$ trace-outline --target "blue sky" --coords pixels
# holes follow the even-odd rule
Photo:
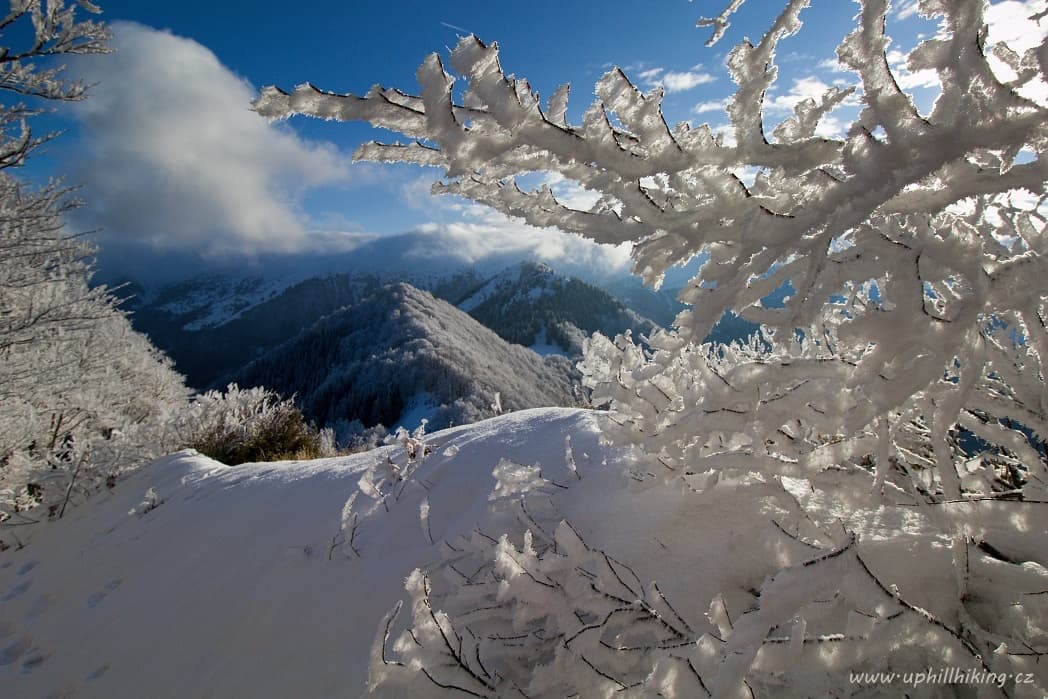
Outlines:
[[[441,173],[407,167],[349,163],[350,154],[363,140],[396,138],[361,124],[339,124],[301,118],[271,125],[248,110],[257,88],[272,83],[287,89],[307,80],[326,90],[362,93],[375,83],[415,91],[414,70],[429,52],[445,53],[468,32],[500,44],[503,69],[528,80],[544,99],[564,82],[572,84],[571,122],[592,102],[593,85],[611,66],[620,66],[641,88],[666,87],[664,109],[669,122],[725,124],[722,105],[733,89],[723,65],[726,52],[745,36],[758,40],[783,5],[777,0],[748,0],[723,39],[711,49],[703,47],[710,30],[695,27],[696,18],[719,13],[728,0],[663,0],[643,4],[613,0],[534,1],[527,4],[480,2],[325,2],[301,0],[297,3],[98,0],[114,30],[115,54],[75,59],[70,69],[98,83],[86,103],[62,108],[52,121],[68,132],[27,170],[33,175],[64,174],[69,183],[81,185],[86,205],[72,220],[74,227],[103,229],[107,248],[125,250],[138,245],[210,259],[292,252],[337,243],[347,234],[390,234],[407,230],[438,230],[456,226],[481,235],[518,235],[520,226],[456,201],[428,197],[428,187]],[[768,97],[769,117],[785,118],[798,100],[853,77],[836,69],[834,48],[851,27],[857,4],[843,0],[813,0],[803,33],[784,42],[779,52],[780,84]],[[896,2],[890,25],[898,49],[908,49],[936,27],[915,15],[913,0]],[[899,51],[895,57],[905,83],[929,107],[934,95],[934,79],[906,74]],[[825,125],[827,133],[844,128],[855,107],[846,107]],[[1029,9],[1016,0],[1005,1],[1015,12]]]

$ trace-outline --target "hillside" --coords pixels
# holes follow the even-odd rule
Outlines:
[[[631,311],[606,292],[586,282],[558,274],[543,264],[524,262],[494,273],[475,268],[437,279],[431,274],[389,278],[390,275],[337,273],[294,281],[294,277],[271,278],[206,275],[151,291],[130,285],[124,291],[135,328],[145,333],[172,358],[191,386],[198,389],[223,388],[245,365],[303,331],[324,316],[360,301],[387,283],[404,280],[417,288],[432,289],[435,295],[470,313],[474,318],[510,342],[533,347],[541,353],[579,354],[582,339],[597,330],[612,336],[631,328],[635,334],[649,334],[655,324]]]
[[[173,455],[136,472],[114,490],[39,531],[28,548],[0,553],[0,686],[7,697],[152,697],[352,698],[363,695],[369,650],[382,616],[404,595],[403,580],[415,567],[439,561],[439,548],[428,543],[419,525],[419,498],[427,492],[416,484],[390,513],[376,513],[361,530],[356,544],[361,557],[331,548],[344,506],[366,469],[391,459],[404,465],[404,451],[399,445],[340,459],[227,467],[188,451]],[[548,409],[521,412],[430,436],[434,451],[417,474],[429,484],[430,525],[434,538],[465,536],[475,527],[498,527],[512,517],[514,498],[495,498],[493,470],[500,458],[542,466],[547,477],[566,482],[564,439],[572,435],[582,468],[596,467],[608,452],[600,446],[591,411]],[[139,515],[144,494],[152,487],[162,504]]]
[[[611,337],[630,329],[636,335],[649,335],[657,328],[656,324],[630,310],[604,290],[578,279],[559,275],[547,265],[524,262],[487,279],[468,285],[454,279],[435,291],[487,327],[491,328],[507,341],[531,347],[541,353],[581,354],[583,340],[596,331]]]
[[[0,682],[5,696],[181,699],[185,697],[334,698],[365,696],[369,664],[376,679],[400,671],[401,692],[384,686],[373,696],[437,699],[452,695],[415,669],[383,664],[382,658],[422,658],[441,683],[475,688],[477,696],[495,696],[453,664],[426,610],[451,614],[444,627],[477,649],[467,666],[497,673],[534,697],[615,696],[622,682],[670,682],[677,696],[703,696],[692,672],[647,676],[652,658],[643,654],[637,667],[624,663],[607,641],[643,635],[647,616],[683,629],[664,657],[686,652],[710,679],[716,676],[721,638],[735,639],[730,628],[774,591],[813,603],[823,615],[808,623],[809,635],[860,621],[838,594],[826,605],[801,573],[812,562],[851,559],[792,535],[831,523],[861,537],[864,562],[891,584],[891,593],[871,591],[890,619],[904,613],[893,594],[931,615],[946,614],[953,577],[949,534],[935,534],[934,513],[915,508],[878,513],[818,499],[804,479],[784,479],[785,501],[762,480],[727,480],[705,491],[638,486],[644,466],[602,440],[597,411],[546,408],[518,412],[428,435],[429,455],[419,464],[399,444],[343,458],[228,467],[188,451],[166,457],[118,482],[113,490],[36,531],[27,548],[0,552]],[[771,650],[756,659],[750,679],[756,696],[845,696],[856,688],[848,672],[856,660],[813,642],[782,656]],[[860,468],[836,471],[839,488],[861,502],[873,478]],[[969,510],[972,531],[993,533],[1014,508]],[[925,669],[934,654],[907,644],[892,654],[895,669]],[[900,620],[930,648],[949,643],[917,614]],[[990,585],[1002,566],[973,548],[973,576]],[[858,687],[863,696],[899,696],[910,688],[899,674],[893,683]],[[425,570],[432,607],[422,604],[415,568]],[[1033,530],[1021,541],[998,545],[1044,546]],[[804,665],[819,654],[819,672],[789,672]],[[908,556],[904,567],[891,555],[902,540]],[[625,603],[635,611],[617,621],[611,613]],[[912,694],[937,697],[936,685]],[[399,601],[405,602],[399,617],[387,616]]]
[[[211,387],[224,387],[230,376],[263,352],[296,335],[324,315],[358,301],[382,285],[376,278],[339,275],[307,279],[283,288],[277,285],[263,287],[262,280],[202,279],[166,288],[159,296],[134,304],[132,321],[136,328],[145,333],[174,360],[179,371],[186,375],[188,384],[202,390]],[[263,295],[258,288],[269,289]]]
[[[573,367],[562,357],[543,358],[527,348],[508,343],[457,308],[405,283],[384,286],[367,298],[329,314],[298,335],[256,359],[233,378],[242,385],[264,385],[296,400],[308,417],[322,425],[335,426],[357,419],[367,427],[378,424],[414,426],[425,416],[434,428],[465,423],[491,416],[497,391],[504,410],[574,404]]]

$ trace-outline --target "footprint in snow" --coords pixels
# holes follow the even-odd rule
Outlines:
[[[19,596],[27,591],[32,585],[32,580],[26,580],[9,588],[3,597],[0,597],[0,602],[7,602]]]
[[[107,583],[103,589],[88,596],[85,602],[89,608],[93,608],[108,596],[108,594],[117,589],[122,584],[123,580],[120,578],[115,578]]]
[[[40,563],[37,561],[30,561],[21,565],[16,572],[17,575],[21,576],[26,574],[34,569]]]
[[[32,638],[28,636],[23,636],[0,650],[0,666],[8,665],[14,662],[24,654],[32,645]]]
[[[45,697],[45,699],[70,699],[76,695],[78,690],[76,685],[67,685],[67,686],[54,690]]]
[[[42,594],[35,599],[32,606],[27,612],[25,617],[27,620],[31,620],[37,617],[44,612],[50,607],[51,600],[51,596],[46,594]]]
[[[50,657],[51,653],[42,651],[37,648],[33,648],[28,656],[23,661],[21,665],[21,674],[29,674],[46,661]]]

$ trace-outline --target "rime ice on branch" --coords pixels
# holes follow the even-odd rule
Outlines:
[[[737,45],[727,60],[738,89],[728,108],[736,143],[727,143],[707,127],[667,126],[660,110],[661,91],[643,94],[616,68],[602,78],[580,125],[565,122],[568,87],[559,88],[544,107],[526,80],[505,77],[495,45],[464,37],[451,55],[451,67],[468,82],[461,106],[451,99],[454,80],[434,53],[418,69],[419,96],[376,86],[363,97],[327,93],[305,84],[290,94],[267,87],[254,107],[264,116],[308,115],[337,120],[365,120],[417,140],[409,144],[366,144],[355,153],[358,159],[407,162],[443,167],[447,179],[433,190],[461,195],[538,226],[555,226],[603,243],[635,242],[636,271],[656,284],[667,268],[704,251],[711,257],[680,297],[693,306],[678,318],[679,331],[656,339],[660,375],[686,357],[685,344],[698,342],[729,307],[764,325],[775,340],[772,355],[740,363],[722,380],[728,395],[684,401],[672,417],[653,407],[662,422],[694,424],[694,416],[731,410],[763,414],[742,424],[754,456],[790,418],[800,417],[823,434],[877,433],[885,419],[890,441],[918,414],[929,424],[938,467],[945,467],[947,433],[958,423],[988,442],[1005,439],[1029,461],[1039,462],[1003,424],[1017,423],[1044,436],[1043,368],[1048,357],[1044,301],[1045,284],[1043,195],[1048,166],[1044,151],[1048,110],[1016,93],[1019,86],[1043,79],[1048,52],[1043,44],[1021,56],[1000,45],[991,51],[1012,65],[1018,77],[1004,84],[990,67],[982,2],[922,3],[923,12],[941,17],[943,31],[911,52],[911,67],[936,69],[944,88],[929,115],[921,115],[895,81],[885,56],[886,0],[865,0],[856,28],[837,49],[840,59],[859,79],[857,84],[799,104],[794,115],[767,133],[762,100],[776,78],[775,51],[780,40],[800,30],[803,1],[790,2],[760,43]],[[555,172],[602,196],[591,211],[580,211],[561,204],[547,187],[525,193],[514,179],[529,172]],[[865,106],[842,141],[814,136],[820,118],[852,94],[859,94]],[[796,291],[783,308],[764,308],[760,299],[787,282]],[[750,186],[734,174],[742,167],[757,170]],[[943,488],[957,497],[956,477],[943,473]],[[1018,205],[1025,191],[1038,203]],[[793,463],[800,454],[781,454]]]
[[[726,58],[737,91],[727,106],[734,138],[724,138],[707,126],[667,125],[661,110],[661,90],[642,94],[618,68],[604,75],[580,124],[568,124],[566,85],[543,103],[526,80],[505,77],[496,46],[466,36],[451,54],[450,68],[467,82],[461,105],[452,98],[455,79],[435,53],[419,66],[419,95],[374,86],[364,97],[328,93],[306,84],[289,93],[265,88],[254,108],[271,119],[300,114],[339,120],[363,120],[413,139],[409,144],[364,144],[355,157],[442,167],[446,177],[432,191],[457,194],[538,226],[555,226],[601,243],[632,242],[636,273],[657,285],[668,268],[705,252],[709,258],[679,298],[692,306],[677,318],[677,329],[651,337],[650,352],[626,337],[592,339],[583,368],[596,405],[610,405],[613,437],[643,446],[657,480],[707,491],[755,479],[804,510],[798,491],[817,508],[856,510],[936,505],[936,533],[955,553],[943,619],[904,601],[862,561],[863,542],[841,548],[839,522],[808,520],[823,531],[820,551],[842,551],[840,579],[855,594],[858,579],[873,591],[851,610],[866,615],[880,595],[946,639],[940,661],[956,658],[1013,671],[1045,653],[1044,610],[1023,586],[1042,575],[1048,555],[1022,532],[1043,531],[1048,493],[1048,390],[1048,275],[1044,188],[1048,175],[1048,108],[1019,94],[1048,76],[1048,39],[1023,53],[989,43],[981,0],[920,0],[919,11],[940,21],[940,31],[908,54],[910,70],[935,70],[943,87],[931,110],[923,115],[900,87],[886,57],[888,0],[862,0],[855,27],[836,51],[856,83],[801,102],[792,116],[771,128],[764,102],[777,77],[775,56],[779,41],[800,31],[807,0],[792,0],[758,43],[742,42]],[[796,586],[766,581],[755,604],[706,660],[714,695],[731,696],[772,645],[768,624],[798,623],[796,651],[808,647],[797,589],[823,582],[818,566],[799,565],[782,571]],[[969,609],[977,582],[968,558],[982,536],[1000,526],[1023,552],[996,557],[1033,575],[1021,585],[996,588],[979,614]],[[699,343],[728,309],[764,326],[767,342],[721,349]],[[565,207],[546,186],[524,192],[515,178],[550,171],[601,196],[588,212]],[[821,119],[848,100],[861,102],[859,114],[839,140],[815,135]],[[1013,511],[993,525],[966,519],[972,502],[1015,501]],[[793,291],[782,308],[764,307],[762,299],[787,284]],[[720,37],[737,0],[715,19],[702,21]],[[889,638],[916,637],[877,612]],[[1021,609],[1033,621],[1024,630],[1007,609]],[[842,630],[840,639],[869,641],[881,631],[865,636]],[[1030,19],[1045,32],[1048,11]],[[741,169],[755,174],[750,184],[736,176]]]

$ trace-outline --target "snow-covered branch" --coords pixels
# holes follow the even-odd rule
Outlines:
[[[862,0],[856,24],[836,53],[855,81],[798,104],[790,118],[772,125],[766,97],[779,76],[775,60],[780,41],[802,31],[808,1],[790,0],[758,41],[738,44],[726,60],[737,89],[728,106],[732,138],[704,126],[666,123],[659,89],[644,94],[619,68],[604,74],[580,123],[568,123],[566,86],[543,102],[526,80],[506,76],[496,46],[466,36],[445,62],[434,53],[418,69],[419,94],[375,86],[364,96],[332,94],[304,84],[290,93],[266,87],[254,106],[262,116],[363,120],[404,135],[409,143],[363,145],[356,158],[440,167],[445,175],[433,192],[457,194],[537,226],[555,226],[602,243],[632,242],[636,272],[655,285],[669,268],[703,254],[706,262],[679,297],[691,307],[677,318],[676,327],[639,345],[630,337],[592,337],[582,369],[596,405],[610,407],[608,435],[622,443],[640,445],[647,461],[632,474],[638,485],[700,495],[743,487],[765,488],[819,532],[825,557],[808,564],[790,558],[755,592],[752,609],[704,637],[685,634],[691,656],[630,659],[629,643],[607,641],[606,630],[636,612],[637,594],[610,607],[562,607],[556,621],[535,611],[571,587],[564,562],[527,539],[522,549],[503,540],[494,554],[504,583],[523,599],[541,593],[543,605],[517,607],[514,622],[531,655],[566,673],[569,658],[595,687],[623,693],[659,677],[658,691],[670,696],[732,695],[736,690],[773,695],[798,658],[819,666],[810,644],[839,644],[856,663],[874,662],[875,649],[917,638],[950,650],[922,662],[960,658],[984,670],[1015,672],[1044,647],[1043,609],[1014,592],[1041,578],[1047,555],[1023,534],[1042,514],[1048,488],[1048,322],[1046,198],[1048,107],[1025,96],[1024,87],[1048,78],[1048,38],[1022,54],[1003,44],[989,45],[984,1],[919,2],[921,13],[940,19],[940,31],[908,53],[908,69],[935,71],[942,90],[925,114],[903,89],[887,55],[889,0]],[[881,542],[843,541],[840,521],[815,521],[828,512],[862,512],[878,522],[913,506],[936,512],[921,525],[945,542],[966,542],[973,528],[1007,531],[1023,552],[982,566],[1009,566],[1010,582],[999,590],[961,563],[961,544],[954,544],[957,589],[942,590],[936,612],[909,603],[868,556],[872,550],[893,561]],[[720,347],[700,344],[727,309],[763,325],[763,335],[746,346]],[[553,173],[600,197],[586,212],[565,206],[546,185],[526,192],[517,182],[529,173]],[[819,124],[846,104],[858,104],[857,116],[838,139],[817,136]],[[1015,498],[1016,513],[965,518],[975,506],[1004,494]],[[813,611],[828,604],[850,623],[811,634]],[[593,647],[570,651],[564,619],[592,629]],[[741,2],[735,0],[717,17],[699,22],[720,38]],[[841,695],[853,688],[828,681],[807,694]],[[1027,626],[1005,609],[1017,603],[1036,621]],[[416,607],[431,604],[431,588],[415,586]],[[991,613],[976,608],[971,589],[979,585]],[[451,666],[438,652],[419,661],[426,666]],[[895,531],[901,542],[917,535],[900,523]],[[475,681],[467,689],[484,697],[491,687]],[[1026,645],[1029,656],[994,651]],[[1047,36],[1048,14],[1031,19]],[[729,619],[723,603],[709,618]],[[666,638],[641,640],[651,650]]]

